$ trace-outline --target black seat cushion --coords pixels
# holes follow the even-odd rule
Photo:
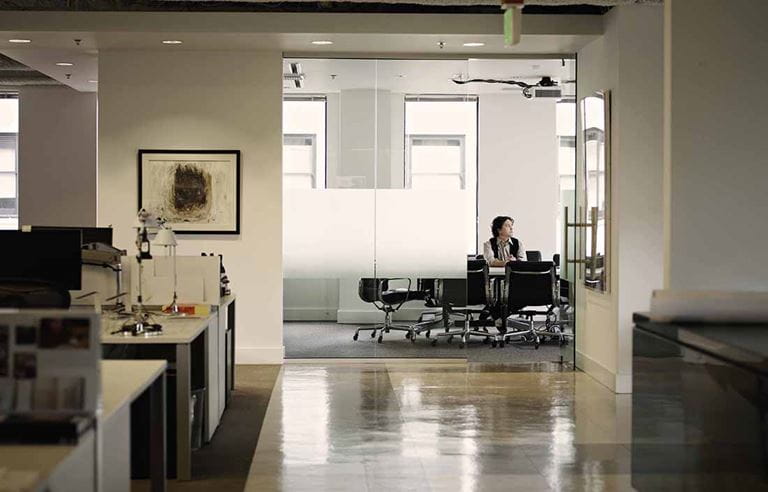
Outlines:
[[[386,304],[392,305],[397,304],[404,302],[409,299],[410,290],[406,289],[392,289],[390,290],[382,291],[381,296],[381,300]]]

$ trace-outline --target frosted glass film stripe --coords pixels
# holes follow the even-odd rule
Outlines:
[[[374,252],[374,190],[353,189],[297,190],[285,189],[284,193],[283,232],[283,258],[284,278],[304,279],[339,278],[347,277],[356,278],[373,276]]]
[[[425,277],[466,278],[466,267],[467,238],[474,225],[471,213],[474,205],[470,203],[471,195],[465,191],[451,190],[376,190],[377,207],[376,212],[376,255],[377,277]]]

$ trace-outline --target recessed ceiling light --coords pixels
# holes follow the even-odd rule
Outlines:
[[[397,77],[400,78],[404,78],[407,76],[404,74],[398,74]]]
[[[69,62],[58,62],[54,65],[62,67],[70,67],[74,65],[73,63]]]
[[[87,81],[90,83],[98,83],[98,80],[92,79]]]
[[[468,43],[463,43],[463,46],[468,47],[480,47],[485,46],[485,43],[481,42],[466,42]]]
[[[163,40],[162,42],[163,44],[174,45],[182,44],[184,42],[180,40]]]
[[[332,45],[333,43],[333,41],[325,40],[317,40],[310,42],[314,45]]]
[[[26,43],[31,43],[31,40],[29,39],[9,39],[8,42],[13,43],[17,43],[21,44]]]

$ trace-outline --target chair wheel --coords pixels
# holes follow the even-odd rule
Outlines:
[[[431,346],[435,347],[437,344],[437,338],[431,340]]]
[[[379,336],[377,340],[378,343],[382,343],[383,341],[383,335],[379,335]]]
[[[538,337],[537,336],[534,340],[534,346],[535,350],[539,350],[538,349],[540,345],[540,342]]]
[[[486,337],[484,338],[482,343],[485,344],[491,343],[490,342],[490,341],[489,337]]]
[[[372,331],[370,336],[371,338],[375,338],[376,336],[376,331],[374,331],[376,330]]]
[[[427,339],[429,339],[431,334],[431,331],[429,330],[427,331],[426,331],[425,335]]]
[[[415,334],[410,337],[410,339],[411,343],[415,343],[416,339],[416,338]]]
[[[460,348],[458,349],[463,349],[465,346],[464,342],[460,342],[458,346]]]
[[[447,343],[451,344],[453,339],[453,336],[452,335],[447,338]]]
[[[492,340],[491,343],[491,347],[496,348],[497,344],[497,341],[496,340]]]
[[[405,334],[405,338],[408,339],[412,338],[411,337],[411,333],[410,332],[406,332]]]
[[[353,340],[356,341],[358,340],[358,335],[357,333],[353,335]]]
[[[505,342],[504,340],[500,340],[499,343],[499,347],[502,348],[505,346]]]

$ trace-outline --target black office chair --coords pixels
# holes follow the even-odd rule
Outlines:
[[[463,316],[463,328],[456,330],[447,330],[442,333],[438,333],[431,343],[435,346],[439,337],[446,337],[449,344],[457,335],[460,339],[459,348],[464,348],[470,336],[477,336],[484,337],[484,343],[490,342],[493,337],[487,330],[487,326],[495,326],[491,314],[491,305],[493,301],[492,297],[487,262],[483,259],[468,259],[467,264],[466,296],[465,307],[452,307],[452,312]]]
[[[543,262],[507,262],[505,273],[505,286],[504,307],[505,319],[504,323],[505,331],[499,334],[492,343],[495,347],[497,341],[502,348],[506,341],[513,338],[519,338],[526,341],[532,340],[537,350],[540,344],[540,335],[534,324],[534,317],[538,315],[545,315],[549,321],[552,312],[554,303],[556,286],[554,264],[549,261]]]
[[[414,341],[412,336],[413,330],[411,326],[405,325],[396,325],[392,323],[392,314],[398,310],[407,300],[413,300],[411,289],[411,280],[403,278],[360,278],[358,291],[360,299],[373,305],[385,313],[385,320],[384,324],[367,327],[358,327],[352,339],[358,341],[359,331],[371,331],[371,339],[379,332],[378,343],[382,343],[384,333],[388,333],[392,330],[406,332],[406,337]],[[389,282],[393,280],[407,281],[408,288],[390,288]]]
[[[526,261],[531,262],[541,262],[542,260],[542,256],[540,251],[534,250],[527,250],[526,253]]]
[[[0,308],[38,309],[43,308],[69,309],[71,302],[71,297],[68,290],[49,282],[26,279],[0,278]]]

